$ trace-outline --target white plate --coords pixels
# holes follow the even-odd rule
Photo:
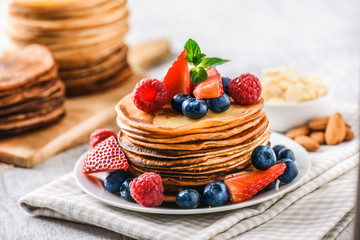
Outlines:
[[[134,211],[158,214],[203,214],[226,211],[236,209],[242,208],[257,204],[281,195],[293,189],[301,183],[310,170],[311,164],[308,154],[304,148],[292,140],[282,135],[272,132],[271,143],[273,146],[279,144],[285,145],[286,147],[291,149],[295,154],[296,160],[295,162],[298,168],[299,174],[293,182],[285,185],[281,185],[278,191],[276,189],[256,195],[251,199],[240,203],[210,208],[184,209],[178,209],[174,207],[167,207],[147,208],[135,203],[129,202],[117,195],[104,190],[103,181],[107,175],[107,173],[101,173],[91,174],[95,177],[89,177],[82,173],[82,167],[85,155],[84,153],[77,162],[74,168],[74,172],[75,180],[82,190],[101,201],[110,205]]]

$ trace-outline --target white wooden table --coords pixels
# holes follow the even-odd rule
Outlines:
[[[334,101],[357,103],[359,99],[360,33],[360,18],[358,13],[360,2],[355,0],[336,1],[332,0],[295,0],[291,1],[281,0],[254,0],[250,1],[238,0],[217,1],[213,0],[171,0],[151,0],[147,1],[129,0],[131,30],[127,37],[127,41],[131,46],[150,39],[165,38],[170,40],[175,55],[179,53],[188,38],[196,40],[207,55],[226,58],[233,60],[218,69],[222,74],[231,77],[237,76],[244,72],[250,72],[261,76],[262,69],[286,65],[291,65],[305,73],[319,75],[326,84],[334,90]],[[0,239],[123,239],[128,239],[110,231],[90,226],[52,219],[31,217],[17,205],[17,201],[23,195],[71,171],[76,160],[88,147],[82,146],[56,156],[32,169],[13,168],[0,172]],[[161,79],[170,65],[169,62],[151,70],[148,75]],[[342,240],[351,238],[351,227],[349,227],[337,238]],[[0,50],[5,40],[4,35],[0,34]]]

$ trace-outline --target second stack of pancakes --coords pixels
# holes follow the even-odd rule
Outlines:
[[[8,137],[32,129],[45,126],[55,122],[63,117],[65,113],[64,103],[65,97],[65,86],[58,76],[56,64],[49,50],[43,46],[37,45],[30,45],[16,53],[6,57],[0,58],[0,137]]]
[[[242,106],[234,104],[225,112],[219,113],[208,112],[206,116],[198,120],[192,120],[174,111],[170,105],[154,113],[146,113],[136,108],[130,94],[121,100],[115,108],[118,114],[117,123],[120,128],[119,139],[120,145],[129,160],[129,170],[133,175],[137,176],[147,172],[156,172],[162,176],[166,195],[174,198],[180,190],[188,188],[195,188],[217,180],[223,180],[225,176],[233,172],[238,172],[249,167],[251,152],[256,146],[268,144],[270,136],[269,125],[267,118],[263,110],[263,98],[251,106]]]
[[[123,39],[128,30],[128,12],[125,0],[86,0],[52,1],[14,0],[9,6],[8,31],[13,49],[18,49],[32,43],[45,45],[51,50],[59,67],[59,74],[66,84],[67,95],[72,96],[81,95],[101,91],[109,88],[119,83],[128,77],[131,71],[127,61],[127,52],[128,48],[124,43]]]

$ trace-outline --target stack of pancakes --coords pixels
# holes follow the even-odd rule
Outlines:
[[[64,116],[65,112],[64,108],[65,90],[65,86],[58,76],[56,64],[50,51],[45,47],[38,45],[29,45],[29,46],[14,54],[0,59],[0,137],[4,136],[8,136],[38,127],[44,126],[54,122]]]
[[[136,176],[152,171],[161,175],[168,200],[173,200],[177,193],[184,188],[195,188],[216,180],[223,180],[226,175],[233,172],[238,172],[250,166],[251,151],[257,146],[268,144],[270,136],[269,125],[267,118],[263,110],[263,98],[251,106],[242,106],[234,104],[226,111],[222,113],[214,113],[210,111],[202,119],[196,120],[190,119],[174,111],[170,105],[166,105],[160,110],[154,113],[146,113],[136,108],[130,94],[121,100],[115,108],[118,114],[117,123],[120,128],[119,139],[120,144],[129,161],[129,171]]]
[[[67,88],[67,95],[72,96],[81,95],[101,91],[109,88],[119,83],[128,77],[131,71],[127,61],[127,55],[128,49],[123,40],[128,28],[128,11],[126,5],[126,0],[63,0],[57,1],[43,0],[39,1],[31,0],[15,0],[9,6],[8,31],[13,49],[17,49],[32,43],[45,45],[51,50],[59,67],[59,75],[64,81]]]

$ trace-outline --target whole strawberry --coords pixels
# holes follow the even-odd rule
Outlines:
[[[152,172],[148,172],[134,179],[130,184],[130,189],[131,195],[135,200],[137,202],[141,205],[145,207],[155,207],[160,205],[163,201],[163,195],[164,189],[161,177],[157,174]]]
[[[241,76],[234,79],[230,81],[228,88],[230,96],[232,97],[235,102],[236,103],[242,105],[249,105],[253,104],[257,102],[261,95],[262,87],[261,89],[261,84],[258,78],[250,73],[245,73],[247,74],[242,74]]]
[[[128,161],[125,155],[121,149],[117,141],[114,136],[110,136],[110,137],[98,144],[95,148],[91,149],[89,153],[86,156],[83,165],[83,173],[91,173],[104,171],[108,171],[119,170],[128,168]]]
[[[113,137],[117,138],[117,136],[115,132],[113,130],[109,129],[98,129],[91,133],[90,138],[90,144],[91,148],[93,148],[98,144],[106,139],[111,136],[115,136]]]

